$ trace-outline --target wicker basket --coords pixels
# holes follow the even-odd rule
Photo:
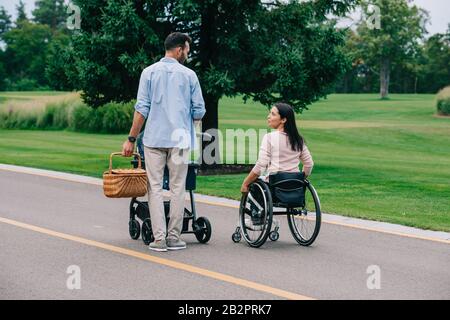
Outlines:
[[[138,159],[138,168],[124,169],[112,169],[112,157],[115,155],[122,155],[122,153],[118,152],[110,154],[110,159],[109,170],[103,173],[103,188],[105,196],[111,198],[120,198],[139,197],[144,196],[147,192],[147,178],[146,171],[142,167],[141,159],[139,154],[133,152],[133,155],[137,155]]]

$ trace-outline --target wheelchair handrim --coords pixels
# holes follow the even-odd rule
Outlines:
[[[271,200],[266,198],[271,196],[268,192],[267,196],[263,187],[256,181],[255,185],[257,185],[261,193],[262,193],[265,207],[264,209],[265,215],[264,223],[263,224],[263,228],[260,232],[259,237],[255,240],[250,239],[249,235],[247,232],[248,228],[245,225],[245,219],[246,215],[251,216],[242,211],[246,208],[247,201],[249,194],[242,197],[240,208],[240,225],[242,232],[244,238],[248,244],[254,247],[258,247],[265,243],[269,234],[271,228],[272,220],[272,209],[270,205]]]
[[[321,222],[321,214],[320,201],[316,191],[309,183],[307,188],[311,194],[314,206],[314,213],[315,219],[311,219],[299,217],[293,214],[288,214],[288,222],[291,232],[295,239],[299,244],[307,246],[312,244],[315,240],[320,230]],[[311,224],[314,224],[314,229],[310,232],[306,232],[305,222],[311,222]],[[301,219],[301,226],[299,231],[297,224]],[[307,207],[307,204],[304,205]]]

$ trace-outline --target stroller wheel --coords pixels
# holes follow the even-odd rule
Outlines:
[[[136,220],[130,220],[129,223],[129,233],[131,238],[135,240],[137,240],[140,236],[140,225],[138,221]]]
[[[142,225],[142,239],[145,244],[148,245],[152,242],[154,241],[153,233],[152,232],[151,221],[148,217],[147,219],[145,219]]]
[[[206,243],[210,240],[212,232],[212,228],[210,223],[208,219],[205,217],[199,217],[194,223],[195,236],[200,243]]]

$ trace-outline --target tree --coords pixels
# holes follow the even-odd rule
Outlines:
[[[64,2],[64,0],[37,0],[35,3],[35,8],[33,11],[34,21],[41,24],[46,24],[50,26],[52,30],[57,30],[55,29],[60,28],[64,25],[66,18],[66,11],[67,7]]]
[[[73,61],[71,60],[73,47],[70,42],[70,37],[58,31],[53,37],[48,49],[48,53],[45,65],[45,77],[52,89],[56,90],[69,91],[73,89],[73,85],[70,80],[77,77],[72,73],[76,72],[73,67]]]
[[[0,40],[1,40],[4,33],[8,32],[11,28],[12,23],[11,21],[11,17],[7,12],[3,6],[0,9]],[[7,77],[4,64],[5,64],[4,52],[0,47],[0,90],[4,90],[6,86],[6,79]]]
[[[1,91],[5,90],[7,86],[6,83],[7,76],[4,65],[4,53],[1,49],[0,51],[0,91]]]
[[[3,6],[1,7],[0,8],[0,40],[4,33],[10,30],[12,26],[11,16],[9,15]]]
[[[290,102],[299,113],[309,104],[326,95],[333,83],[347,67],[347,62],[340,48],[344,40],[344,33],[335,29],[334,22],[327,18],[328,14],[342,15],[358,1],[352,0],[280,1],[264,2],[257,0],[186,0],[182,1],[168,0],[151,1],[141,0],[134,1],[112,0],[77,0],[76,4],[81,8],[82,16],[89,17],[81,22],[81,32],[73,37],[71,60],[76,71],[68,70],[76,78],[69,79],[76,88],[83,91],[83,98],[90,106],[97,107],[109,101],[125,101],[135,98],[140,73],[146,66],[159,60],[164,53],[162,49],[165,37],[172,31],[187,32],[193,39],[189,67],[195,70],[199,76],[206,104],[207,112],[203,122],[203,130],[218,128],[218,101],[224,95],[233,96],[241,93],[245,99],[251,98],[268,106],[279,100]]]
[[[380,92],[381,98],[387,98],[389,93],[389,89],[391,70],[394,64],[408,59],[416,54],[419,46],[419,40],[421,40],[426,32],[425,25],[428,13],[414,5],[408,5],[412,0],[363,0],[362,5],[366,16],[360,23],[357,30],[360,40],[359,42],[361,55],[368,65],[378,65],[378,70],[380,78]],[[367,20],[374,12],[368,13],[374,5],[380,9],[381,17],[381,28],[372,28],[368,26]]]
[[[423,59],[420,65],[419,87],[421,92],[427,92],[434,93],[450,84],[450,25],[446,34],[436,34],[432,36],[425,42],[423,52]]]
[[[406,56],[402,59],[398,59],[393,62],[391,66],[389,92],[402,93],[435,93],[450,83],[450,25],[449,30],[444,34],[436,34],[428,38],[418,46],[414,53]],[[369,60],[364,60],[365,52],[360,48],[364,48],[361,38],[354,32],[349,30],[346,38],[346,44],[344,48],[345,53],[352,62],[352,69],[346,73],[342,80],[336,88],[337,92],[353,93],[374,92],[380,87],[374,81],[375,76],[378,76],[377,70],[379,70],[377,61]]]
[[[51,29],[46,25],[35,24],[22,20],[20,28],[14,28],[4,34],[3,39],[6,44],[6,49],[4,53],[4,61],[8,62],[5,66],[7,73],[13,82],[25,79],[34,80],[37,84],[44,85],[46,81],[44,74],[46,57],[48,44],[50,43],[52,35]]]
[[[20,0],[18,5],[16,5],[17,15],[16,21],[15,24],[19,27],[23,22],[28,21],[28,20],[25,9],[25,5],[22,0]]]

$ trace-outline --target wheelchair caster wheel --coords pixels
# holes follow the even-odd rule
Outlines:
[[[272,231],[271,233],[270,231],[269,238],[272,241],[277,241],[279,238],[279,233],[275,231]]]
[[[232,234],[232,241],[235,243],[237,243],[241,241],[241,234],[237,232],[236,232]]]
[[[140,236],[140,225],[138,221],[136,220],[130,220],[129,223],[129,233],[130,237],[134,240],[137,240]]]
[[[155,240],[152,232],[151,222],[149,218],[145,219],[142,225],[142,239],[145,244],[148,245]]]

